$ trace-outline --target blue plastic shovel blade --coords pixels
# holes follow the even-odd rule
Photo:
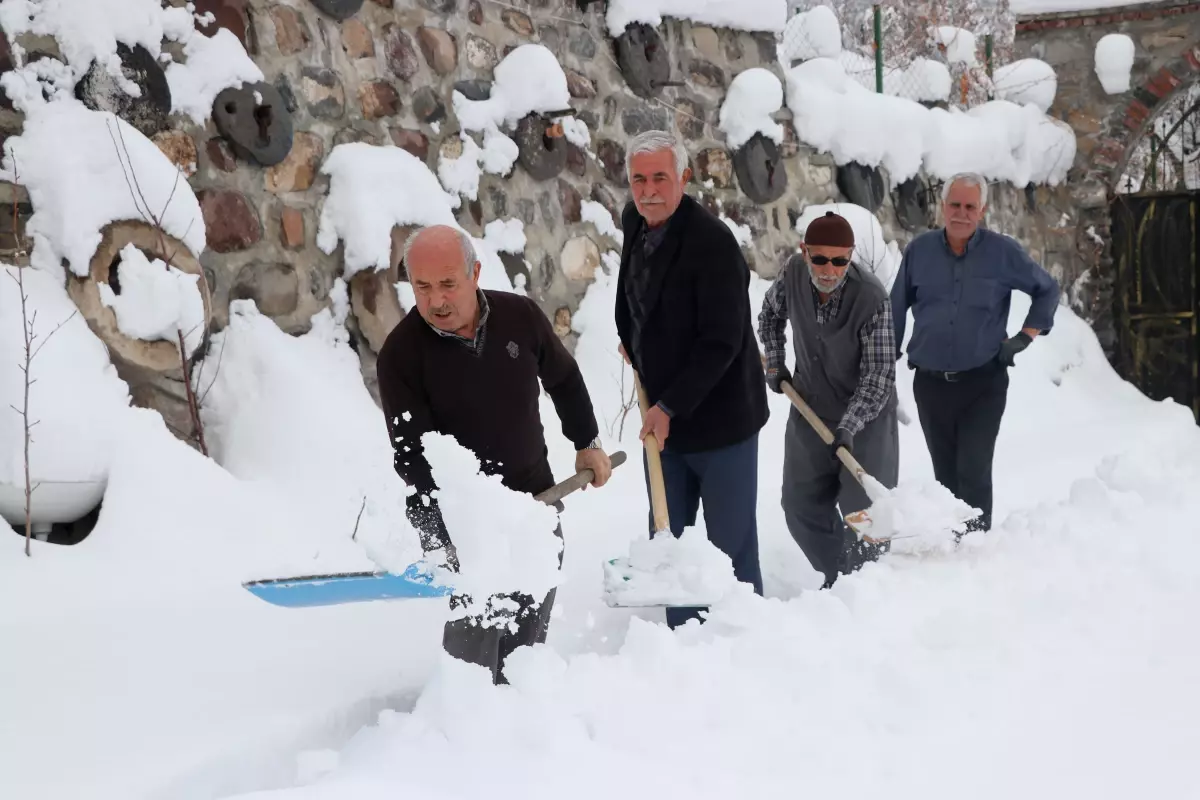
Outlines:
[[[320,575],[250,581],[242,585],[260,599],[277,606],[290,608],[324,606],[381,600],[434,598],[448,596],[454,591],[451,587],[434,583],[432,575],[424,572],[416,565],[411,565],[401,574],[386,572],[363,572]]]

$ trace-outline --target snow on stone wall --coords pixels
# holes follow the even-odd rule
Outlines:
[[[622,3],[580,11],[573,3],[546,9],[529,2],[402,0],[375,2],[195,0],[194,8],[160,7],[156,0],[66,0],[45,4],[0,0],[0,23],[13,39],[1,83],[29,101],[78,92],[85,104],[118,114],[173,161],[199,205],[205,237],[199,260],[211,297],[212,331],[226,326],[232,300],[250,299],[286,332],[302,333],[335,292],[348,291],[349,319],[368,385],[374,387],[373,353],[409,304],[396,254],[416,223],[448,218],[475,237],[493,284],[534,296],[570,343],[571,317],[588,285],[620,244],[614,224],[628,197],[623,148],[630,137],[649,128],[673,127],[685,139],[695,175],[690,192],[731,225],[756,271],[771,278],[798,241],[794,223],[810,205],[852,201],[876,214],[888,240],[902,243],[936,221],[932,186],[923,174],[890,175],[871,164],[848,163],[799,140],[780,100],[786,82],[777,51],[786,21],[784,0]],[[409,193],[378,219],[396,221],[390,248],[382,228],[346,240],[347,220],[334,225],[329,205],[348,207],[358,201],[330,194],[345,170],[326,168],[340,144],[401,149],[413,158],[401,173]],[[523,248],[488,246],[484,230],[492,223],[522,226]],[[410,187],[425,184],[445,190],[423,213],[402,213],[402,206],[421,206]],[[0,110],[0,131],[17,135],[23,123],[18,110]],[[1017,202],[995,224],[1028,230]]]

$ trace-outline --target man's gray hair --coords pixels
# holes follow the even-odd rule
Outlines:
[[[652,153],[669,150],[673,153],[677,176],[681,178],[688,165],[688,156],[682,141],[673,132],[661,130],[650,130],[639,134],[630,141],[626,154],[626,167],[627,175],[631,170],[633,156],[640,154]]]
[[[411,250],[421,234],[435,227],[442,227],[449,228],[457,236],[460,246],[465,265],[465,271],[468,276],[472,273],[474,266],[479,260],[472,241],[471,237],[461,230],[447,225],[439,225],[422,227],[410,236],[405,243],[402,252],[401,260],[403,264],[407,264]]]
[[[978,187],[980,192],[980,207],[986,206],[988,197],[988,188],[987,181],[981,174],[973,172],[964,172],[956,174],[943,184],[941,195],[943,204],[947,199],[950,191],[953,185],[960,182],[972,186]]]

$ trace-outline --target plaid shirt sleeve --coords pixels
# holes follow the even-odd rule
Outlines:
[[[895,362],[896,347],[894,326],[890,300],[885,298],[875,313],[860,330],[859,335],[861,346],[860,375],[857,387],[838,426],[853,435],[861,431],[865,425],[875,419],[883,408],[894,387],[896,377]]]
[[[772,284],[765,296],[762,308],[758,316],[759,336],[763,344],[768,369],[786,367],[786,326],[788,318],[787,301],[783,271],[781,271]]]

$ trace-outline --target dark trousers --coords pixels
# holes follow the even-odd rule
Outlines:
[[[518,593],[491,597],[483,613],[446,622],[443,635],[443,649],[450,655],[460,660],[486,667],[491,671],[494,684],[508,684],[503,672],[504,660],[521,646],[545,643],[557,588],[551,589],[540,603],[528,594]],[[519,609],[514,613],[505,607],[500,610],[493,609],[493,601],[503,599],[516,600]],[[451,608],[455,608],[462,602],[461,598],[451,596]],[[555,535],[562,539],[561,525],[555,530]],[[510,631],[509,625],[515,621],[515,630]],[[563,556],[560,550],[559,563],[561,568]]]
[[[959,499],[983,512],[968,524],[967,530],[990,530],[993,504],[992,469],[995,446],[1006,404],[1009,381],[1007,370],[996,361],[975,370],[951,375],[951,379],[918,369],[914,379],[914,394],[919,416],[937,480]]]
[[[678,538],[686,527],[695,525],[699,507],[702,502],[708,540],[731,559],[736,580],[751,584],[758,595],[763,594],[756,521],[757,499],[758,433],[741,442],[720,449],[684,454],[671,451],[669,436],[661,457],[671,531]],[[666,622],[672,629],[700,616],[705,607],[666,608]],[[649,519],[650,532],[655,533],[652,508]],[[647,492],[649,497],[649,473],[647,468]]]
[[[844,521],[845,516],[869,507],[871,502],[865,491],[797,410],[792,408],[786,429],[782,492],[782,505],[789,531],[815,570],[825,577],[823,588],[830,588],[840,575],[856,571],[888,550],[888,543],[873,544],[860,540]],[[898,426],[895,406],[889,405],[854,437],[853,454],[864,470],[887,488],[895,488],[898,478]]]

